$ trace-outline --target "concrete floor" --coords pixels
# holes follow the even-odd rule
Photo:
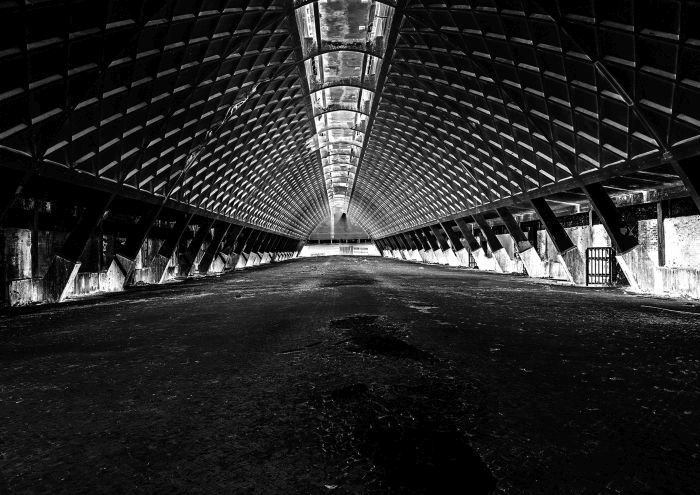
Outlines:
[[[498,493],[588,494],[599,493],[695,493],[700,484],[699,441],[700,306],[691,303],[625,295],[618,291],[575,288],[539,283],[525,278],[378,259],[345,257],[298,260],[224,276],[3,316],[0,320],[0,493],[489,493],[495,485]]]

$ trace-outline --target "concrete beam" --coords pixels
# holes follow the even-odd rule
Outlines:
[[[510,211],[504,207],[495,209],[504,224],[514,242],[522,261],[529,276],[535,278],[543,278],[547,276],[546,270],[539,254],[529,241],[527,236],[522,230],[519,224]]]
[[[538,198],[530,201],[533,208],[544,227],[558,253],[559,261],[565,269],[569,281],[578,284],[585,284],[585,263],[584,256],[572,241],[566,231],[557,218],[555,214],[544,198]]]
[[[107,215],[115,195],[99,195],[85,208],[77,224],[67,237],[62,247],[53,258],[44,278],[44,285],[47,302],[62,302],[70,292],[76,276],[81,265],[80,258],[94,232]]]
[[[672,162],[675,170],[698,209],[700,211],[700,158],[696,156],[688,159]]]
[[[621,218],[616,207],[602,185],[598,183],[581,187],[588,198],[592,208],[598,216],[605,228],[618,254],[622,254],[639,246],[638,240],[632,233],[632,231]]]

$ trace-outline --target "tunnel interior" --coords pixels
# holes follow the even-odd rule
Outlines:
[[[698,449],[696,332],[700,289],[700,2],[693,0],[467,0],[438,3],[421,0],[0,0],[0,349],[11,419],[0,431],[11,439],[9,468],[0,470],[0,493],[59,492],[86,492],[192,492],[200,481],[204,492],[328,493],[661,493],[690,493],[700,483],[687,458]],[[215,476],[192,460],[208,456],[169,434],[190,429],[193,441],[218,447],[210,460],[223,466]],[[231,406],[220,398],[234,392],[244,398],[227,426],[244,440],[228,453],[229,429],[210,426]],[[76,440],[70,434],[93,435],[86,412],[96,414],[108,441]],[[152,441],[132,413],[140,407],[156,425]],[[157,400],[149,401],[126,380],[136,376]],[[53,414],[68,419],[47,442]],[[84,444],[92,463],[76,468]],[[125,410],[125,431],[109,429]],[[203,418],[203,430],[177,411]],[[100,394],[102,385],[127,401]],[[647,428],[652,433],[637,445],[634,438]],[[191,362],[207,368],[186,375]],[[553,422],[557,435],[547,436],[547,421]],[[304,423],[316,436],[299,433]]]

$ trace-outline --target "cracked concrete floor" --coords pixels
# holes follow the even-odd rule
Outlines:
[[[533,282],[528,279],[373,258],[341,257],[299,260],[171,286],[143,289],[63,306],[14,312],[0,317],[0,493],[516,493],[571,494],[616,493],[695,493],[700,483],[699,435],[700,307],[694,303],[624,295],[620,291],[574,288]]]

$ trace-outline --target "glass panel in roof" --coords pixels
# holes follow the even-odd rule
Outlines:
[[[308,86],[311,92],[311,99],[317,136],[314,143],[321,152],[323,170],[335,163],[352,164],[352,166],[335,167],[327,185],[331,205],[346,207],[359,156],[365,141],[365,132],[373,104],[377,76],[381,69],[385,46],[385,41],[389,34],[395,9],[389,4],[367,0],[323,0],[307,4],[296,2],[296,21],[301,41]],[[343,156],[343,162],[331,161],[333,156]]]

